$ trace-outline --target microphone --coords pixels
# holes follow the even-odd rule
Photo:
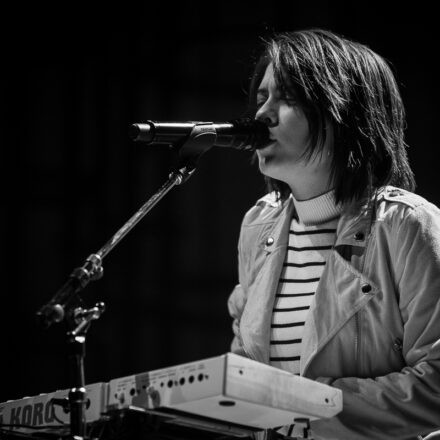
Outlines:
[[[130,137],[135,141],[143,142],[149,144],[159,144],[170,145],[174,147],[180,147],[189,137],[196,126],[198,133],[210,132],[215,134],[215,140],[213,146],[234,148],[241,150],[253,150],[262,148],[271,142],[267,125],[261,121],[248,118],[242,118],[224,122],[199,122],[195,121],[181,122],[162,122],[149,120],[144,123],[137,123],[130,126],[129,133]]]

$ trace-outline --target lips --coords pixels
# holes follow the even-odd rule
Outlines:
[[[271,154],[273,149],[275,146],[277,141],[272,139],[271,139],[263,146],[257,149],[257,152],[260,153],[261,156],[266,156]]]
[[[268,147],[276,142],[276,139],[272,137],[268,137],[261,142],[257,145],[255,145],[255,148],[258,150],[264,149]]]

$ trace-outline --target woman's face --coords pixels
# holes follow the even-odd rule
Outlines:
[[[331,132],[328,133],[326,143],[322,152],[314,155],[309,160],[304,154],[308,148],[309,137],[310,133],[307,119],[302,109],[296,100],[295,96],[284,96],[282,91],[278,89],[275,82],[272,64],[269,64],[257,92],[257,108],[256,119],[264,121],[269,125],[270,137],[273,141],[267,147],[257,150],[260,171],[267,176],[287,183],[291,188],[294,196],[301,199],[314,197],[328,190],[331,161],[332,157],[330,145],[332,141]]]

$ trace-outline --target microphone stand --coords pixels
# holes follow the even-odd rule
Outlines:
[[[103,275],[102,261],[157,203],[175,186],[184,183],[195,171],[198,160],[202,154],[214,145],[216,138],[215,130],[208,128],[202,124],[194,127],[189,137],[183,143],[174,145],[179,150],[180,160],[177,167],[171,173],[168,179],[162,186],[112,237],[99,251],[90,255],[81,267],[74,269],[68,279],[51,300],[40,308],[37,313],[37,317],[42,325],[47,328],[54,323],[61,322],[67,314],[68,323],[71,328],[67,333],[67,338],[69,350],[69,361],[72,385],[68,399],[63,406],[67,406],[70,411],[70,438],[76,440],[86,439],[86,418],[85,411],[87,399],[85,385],[84,365],[86,334],[93,320],[99,319],[105,308],[104,302],[100,302],[90,309],[74,308],[73,304],[80,300],[79,293],[92,281],[100,279]]]
[[[84,439],[86,436],[86,425],[85,406],[87,402],[84,368],[86,334],[93,320],[99,319],[105,308],[104,302],[99,302],[93,308],[85,309],[79,307],[73,310],[72,317],[72,326],[76,324],[75,328],[67,332],[68,354],[70,371],[70,375],[73,387],[69,391],[67,400],[60,403],[64,409],[70,411],[70,437],[75,440]],[[53,404],[58,404],[54,401]]]

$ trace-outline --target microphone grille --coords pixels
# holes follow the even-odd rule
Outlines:
[[[270,141],[270,135],[268,127],[264,122],[251,118],[238,118],[230,121],[239,131],[248,135],[246,142],[253,149],[257,149],[262,148],[267,145]]]

